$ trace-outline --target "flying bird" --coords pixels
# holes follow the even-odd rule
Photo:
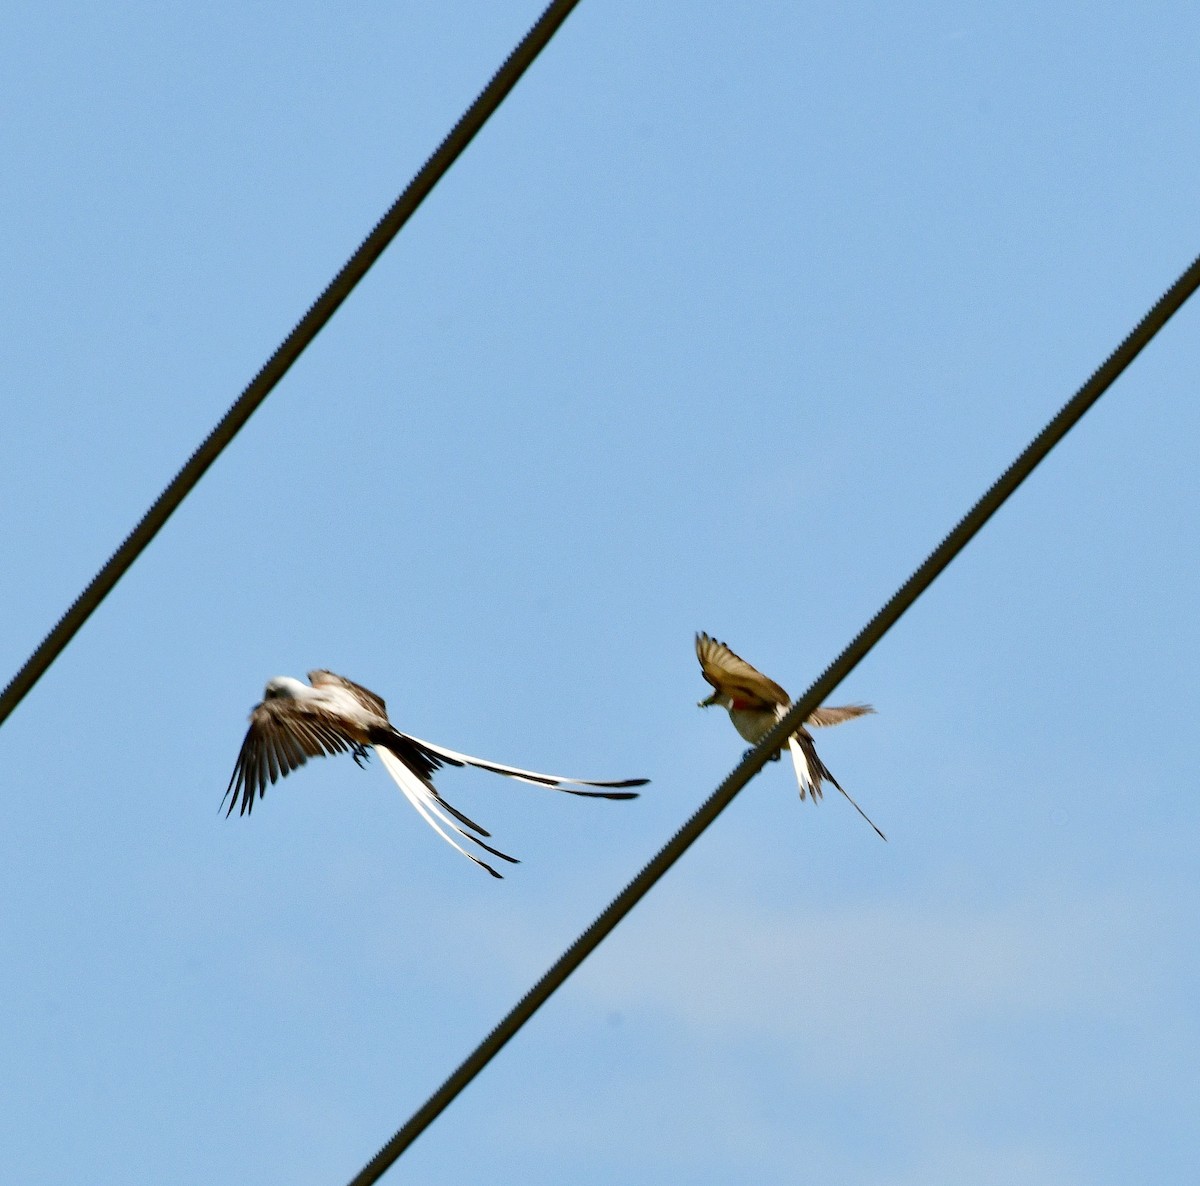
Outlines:
[[[623,789],[647,784],[648,779],[593,781],[543,774],[472,757],[398,731],[389,721],[384,700],[371,691],[326,669],[308,672],[309,685],[293,677],[276,676],[266,684],[263,701],[250,712],[250,725],[221,805],[230,800],[226,818],[240,801],[240,815],[251,812],[255,799],[265,797],[267,785],[305,764],[308,759],[349,751],[360,766],[373,748],[390,776],[423,819],[449,844],[497,879],[503,875],[457,842],[450,831],[503,861],[518,863],[517,859],[484,842],[491,834],[445,801],[433,785],[432,774],[443,766],[470,766],[578,796],[619,800],[636,798],[638,793]]]
[[[726,708],[736,730],[747,741],[756,745],[785,714],[791,703],[790,697],[782,688],[732,651],[727,645],[702,632],[696,635],[696,652],[704,678],[716,691],[700,703],[701,707],[720,706]],[[821,782],[825,779],[840,791],[883,840],[887,838],[839,783],[817,755],[812,736],[802,724],[787,740],[798,782],[801,801],[810,792],[814,802],[822,797]],[[820,706],[806,719],[805,725],[820,727],[836,725],[875,711],[870,705]]]

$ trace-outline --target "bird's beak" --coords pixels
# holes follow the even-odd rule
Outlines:
[[[707,698],[698,702],[696,706],[705,708],[717,705],[717,695],[715,692]]]

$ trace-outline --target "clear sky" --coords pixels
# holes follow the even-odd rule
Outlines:
[[[1199,16],[1188,4],[680,5],[587,1],[352,298],[0,733],[0,1181],[42,1184],[337,1184],[348,1180],[737,762],[744,746],[722,712],[703,712],[692,632],[711,631],[795,693],[803,690],[1200,249]],[[465,1183],[1106,1184],[1191,1181],[1199,1158],[1196,717],[1197,305],[1188,307],[834,698],[874,702],[878,715],[820,735],[822,757],[890,836],[884,846],[840,798],[801,804],[786,767],[773,764],[386,1179],[437,1186]],[[285,4],[12,4],[1,49],[0,682],[7,681],[377,219],[539,11],[538,3]],[[580,802],[478,773],[447,771],[441,789],[525,862],[496,883],[436,839],[374,763],[316,762],[273,789],[248,820],[217,815],[250,710],[268,677],[324,665],[380,692],[399,727],[475,754],[570,774],[654,779],[634,804]]]

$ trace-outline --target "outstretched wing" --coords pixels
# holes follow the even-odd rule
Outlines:
[[[615,789],[646,785],[650,779],[643,778],[616,780],[588,780],[541,773],[489,761],[454,751],[442,746],[407,735],[402,735],[422,749],[429,751],[451,764],[466,765],[567,793],[581,796],[621,800],[637,798],[637,793]],[[614,788],[611,790],[584,790],[583,787],[600,788]]]
[[[858,704],[842,706],[820,706],[807,718],[805,725],[819,727],[834,726],[867,714],[872,714],[876,711],[872,706]]]
[[[764,708],[789,703],[789,697],[782,687],[764,675],[734,652],[725,644],[700,631],[696,636],[696,653],[702,669],[703,678],[719,692],[729,696],[741,708]]]
[[[267,786],[305,764],[308,759],[344,752],[352,748],[354,742],[336,718],[291,699],[270,699],[262,702],[251,713],[250,724],[222,803],[230,799],[227,818],[240,799],[240,814],[251,812],[256,797],[264,797]]]

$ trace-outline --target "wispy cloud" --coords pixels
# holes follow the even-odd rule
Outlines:
[[[1163,1093],[1162,1047],[1182,1000],[1156,936],[1166,894],[1163,886],[1029,884],[997,904],[926,892],[904,899],[802,909],[758,903],[749,893],[699,891],[693,881],[661,886],[652,909],[630,921],[575,979],[567,997],[574,1002],[573,1043],[598,1046],[583,1057],[608,1062],[601,1050],[640,1049],[627,1079],[619,1055],[605,1068],[605,1091],[581,1112],[569,1104],[574,1085],[566,1067],[528,1089],[544,1101],[533,1109],[542,1124],[552,1115],[554,1134],[526,1132],[523,1139],[571,1157],[621,1128],[637,1165],[708,1182],[717,1165],[744,1166],[761,1180],[783,1180],[799,1161],[827,1180],[882,1183],[1067,1183],[1103,1180],[1105,1139],[1090,1140],[1095,1123],[1138,1080]],[[524,962],[544,942],[518,922],[515,930],[495,918],[488,960]],[[600,1016],[612,1023],[608,1042],[595,1029]]]

